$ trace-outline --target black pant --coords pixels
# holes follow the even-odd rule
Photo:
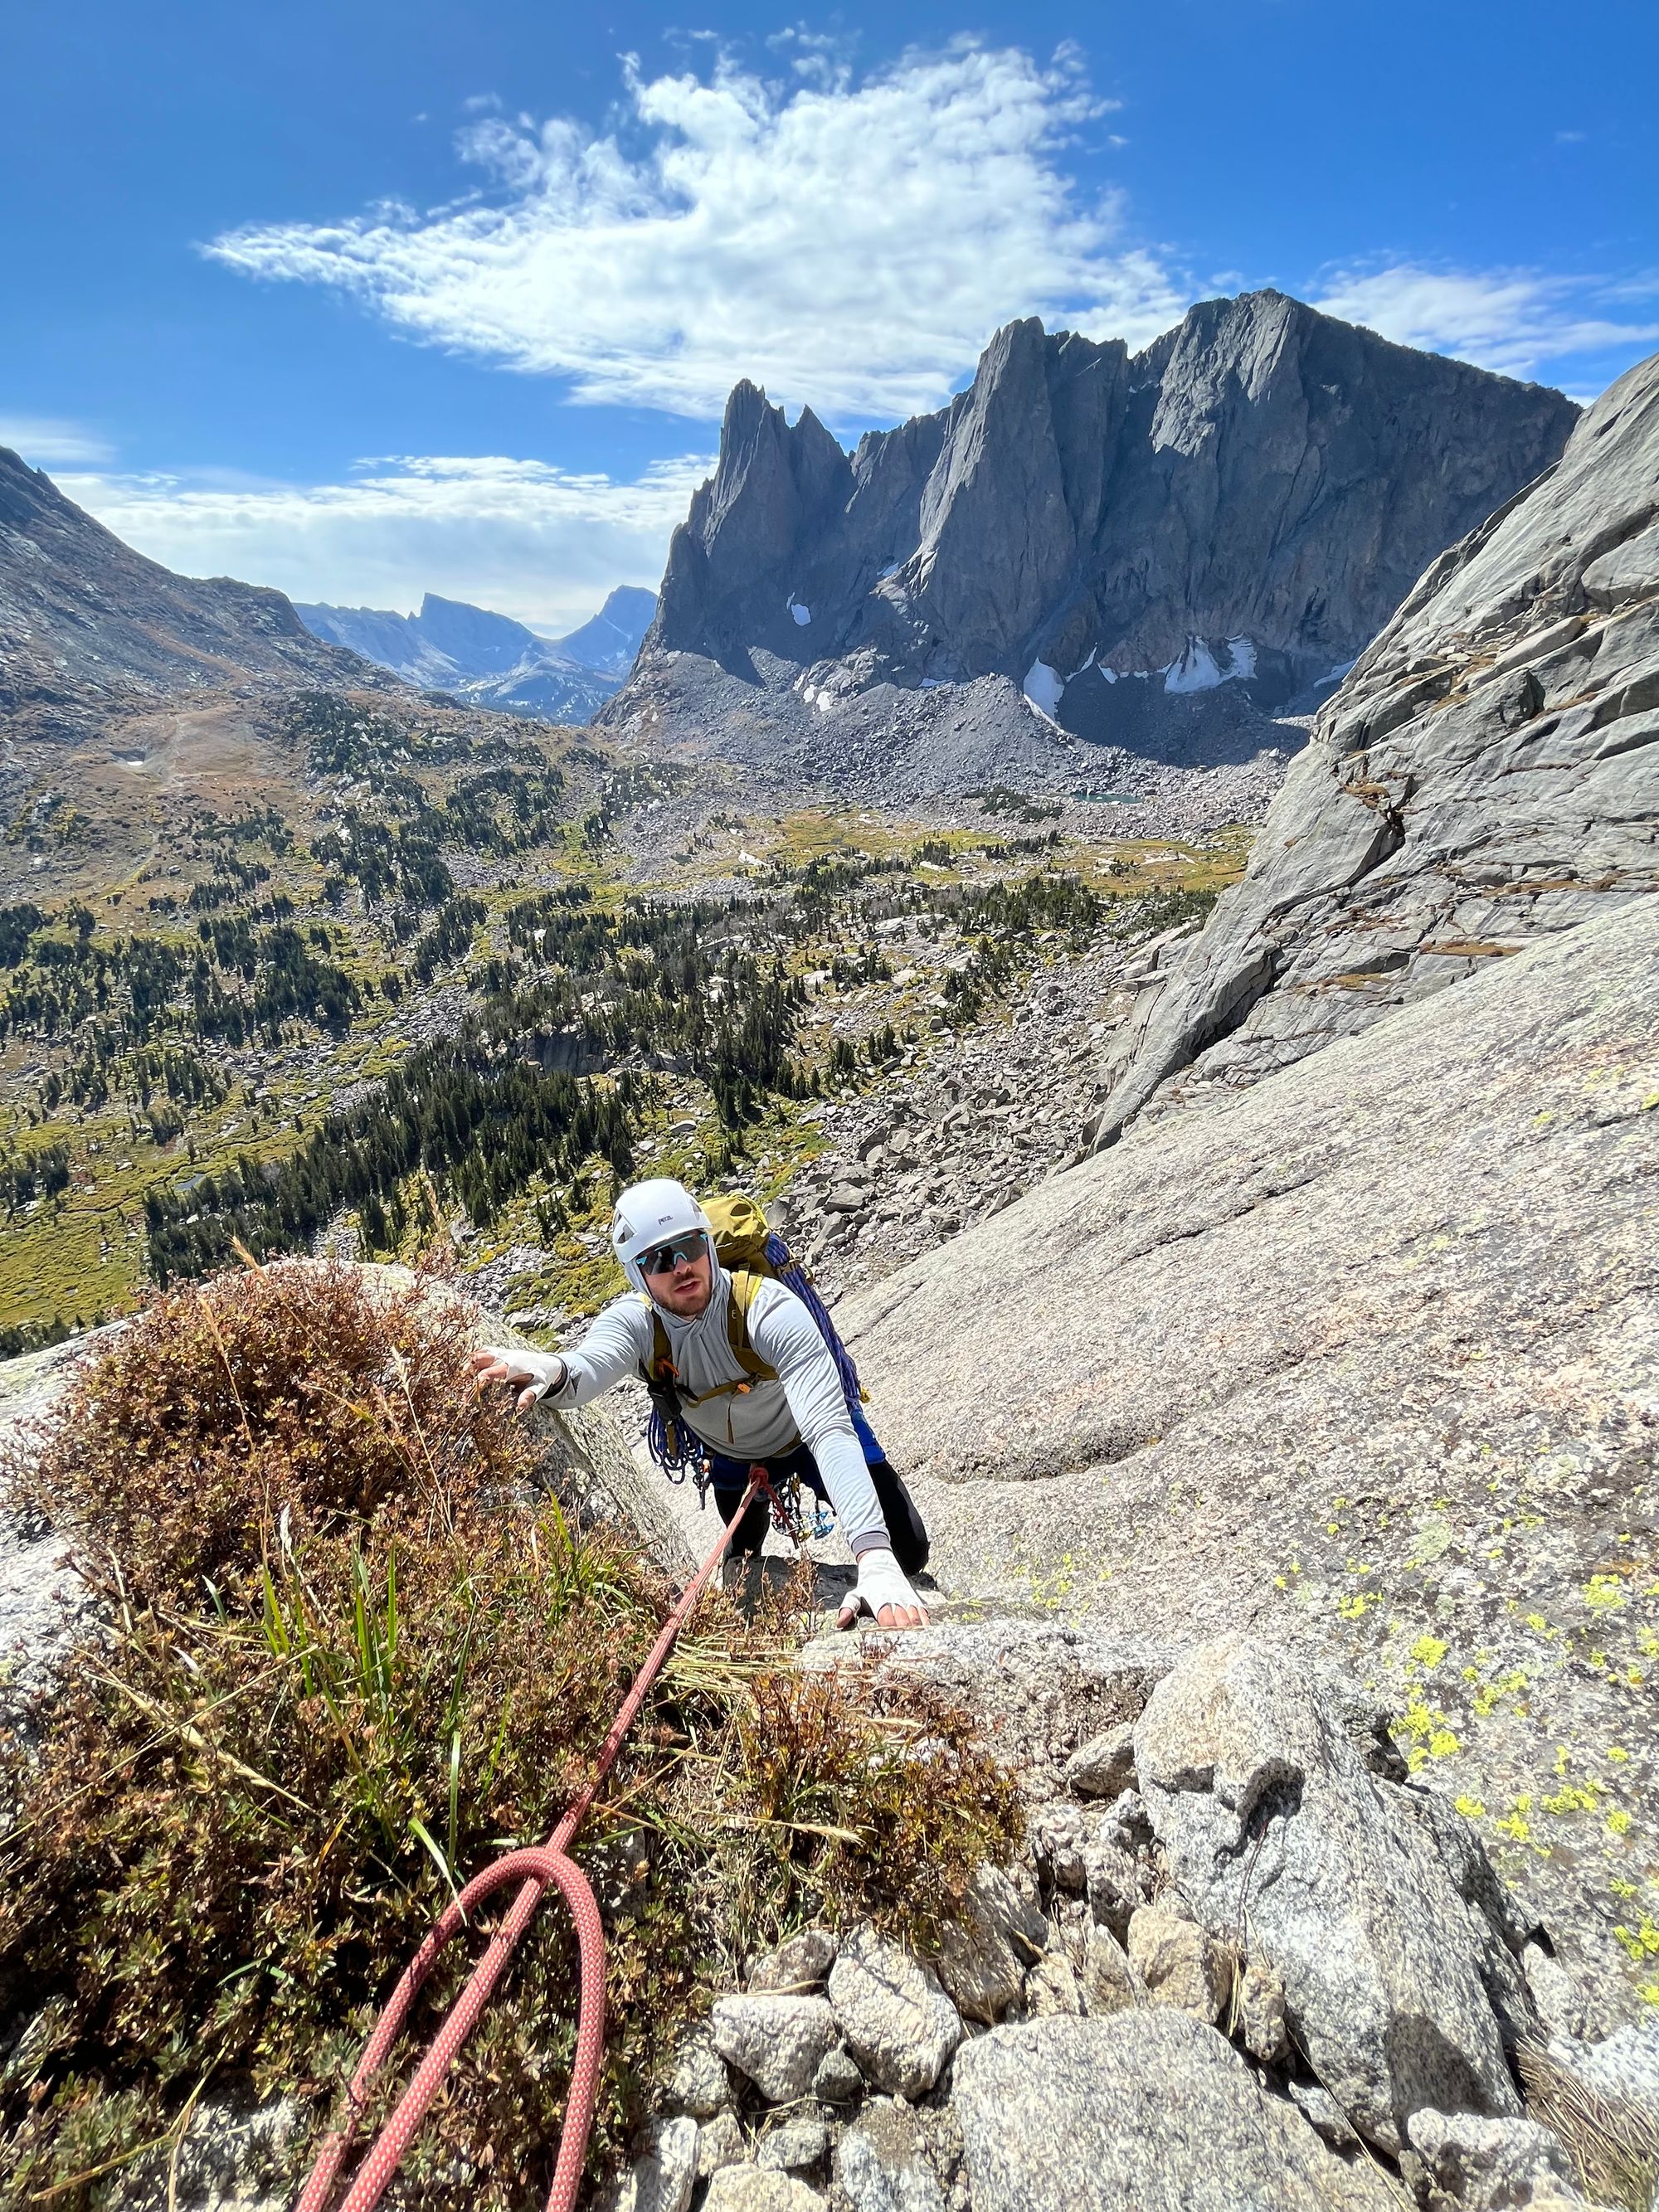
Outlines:
[[[931,1548],[926,1526],[902,1478],[884,1459],[868,1463],[868,1470],[887,1528],[896,1561],[906,1576],[917,1574],[927,1565]],[[735,1516],[749,1479],[748,1465],[711,1454],[714,1495],[723,1521],[729,1525]],[[787,1455],[761,1462],[779,1488],[793,1475],[827,1503],[827,1490],[810,1449],[804,1443]],[[744,1515],[731,1547],[732,1553],[760,1552],[770,1516],[769,1501],[762,1495],[754,1499]]]

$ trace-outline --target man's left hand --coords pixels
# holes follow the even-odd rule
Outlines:
[[[838,1628],[851,1628],[862,1611],[870,1612],[879,1627],[891,1629],[925,1628],[928,1624],[928,1612],[899,1567],[890,1549],[872,1548],[859,1555],[857,1583],[843,1601],[837,1619]]]

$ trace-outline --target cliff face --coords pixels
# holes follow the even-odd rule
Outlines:
[[[1630,371],[1583,416],[1556,469],[1434,562],[1325,708],[1270,811],[1244,881],[1230,891],[1168,981],[1148,991],[1097,1134],[1107,1141],[1173,1077],[1182,1096],[1203,1082],[1246,1084],[1551,933],[1659,887],[1659,355]]]
[[[834,707],[884,684],[909,690],[1006,677],[1053,721],[1096,741],[1142,741],[1152,701],[1233,687],[1269,711],[1352,659],[1377,632],[1427,562],[1557,459],[1577,412],[1561,395],[1389,343],[1271,291],[1202,304],[1143,354],[1018,321],[996,334],[969,389],[939,413],[864,439],[849,459],[808,410],[793,428],[751,384],[738,385],[727,407],[718,470],[672,538],[659,617],[643,647],[635,684],[647,687],[671,654],[699,656],[737,677]],[[606,719],[627,719],[629,690]]]

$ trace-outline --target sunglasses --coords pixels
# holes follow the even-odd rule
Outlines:
[[[695,1263],[702,1258],[705,1247],[702,1234],[698,1232],[690,1236],[668,1241],[641,1255],[640,1264],[643,1273],[649,1275],[659,1275],[671,1273],[682,1263]]]

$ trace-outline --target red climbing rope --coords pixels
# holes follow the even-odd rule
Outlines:
[[[483,1900],[516,1879],[523,1881],[518,1895],[422,2061],[403,2097],[356,2172],[337,2212],[371,2212],[391,2182],[410,2142],[550,1886],[558,1887],[570,1907],[578,1936],[580,1986],[577,2045],[556,2166],[547,2200],[547,2212],[572,2212],[586,2155],[603,2051],[605,1965],[602,1923],[590,1884],[566,1852],[659,1673],[757,1492],[771,1489],[763,1470],[756,1468],[739,1508],[673,1609],[641,1668],[599,1752],[592,1778],[544,1845],[510,1852],[473,1879],[441,1916],[411,1960],[380,2018],[350,2083],[345,2123],[324,2142],[295,2212],[325,2212],[370,2088],[399,2035],[410,2006],[447,1942]]]

